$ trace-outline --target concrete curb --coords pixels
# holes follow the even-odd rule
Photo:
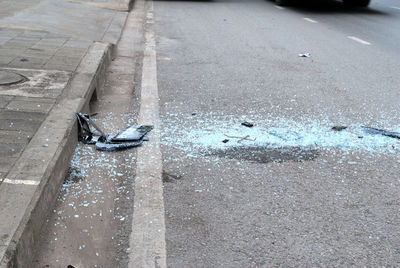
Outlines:
[[[120,11],[123,12],[129,12],[131,11],[135,0],[119,0],[121,1],[111,2],[83,2],[84,4],[95,7],[103,8]],[[69,0],[69,2],[76,3],[82,3],[82,1],[78,0]]]
[[[8,175],[8,179],[13,180],[35,182],[28,184],[13,184],[1,183],[0,188],[0,267],[31,267],[35,243],[38,239],[42,225],[49,212],[49,207],[55,202],[60,187],[67,173],[70,161],[77,142],[77,128],[75,111],[87,112],[89,108],[89,103],[92,97],[98,94],[97,90],[103,85],[105,78],[105,71],[112,59],[113,45],[95,42],[90,48],[75,72],[73,77],[64,92],[59,101],[53,108],[22,154],[20,158]]]

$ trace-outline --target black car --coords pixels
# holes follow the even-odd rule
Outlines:
[[[362,7],[366,7],[370,4],[370,0],[343,0],[343,2],[345,5],[354,6]],[[275,0],[276,4],[282,6],[288,5],[299,0]]]

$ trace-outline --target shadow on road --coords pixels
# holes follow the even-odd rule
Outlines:
[[[152,0],[155,2],[159,1],[162,2],[195,2],[193,3],[200,2],[215,2],[215,0]]]
[[[300,0],[302,1],[297,0],[292,3],[288,8],[301,12],[307,13],[324,14],[354,14],[377,15],[388,15],[390,14],[368,7],[369,8],[354,7],[348,6],[343,4],[342,1],[328,0]],[[269,3],[272,0],[268,0]]]

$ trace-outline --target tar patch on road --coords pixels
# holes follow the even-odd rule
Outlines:
[[[220,149],[212,151],[206,154],[224,158],[241,160],[258,163],[283,162],[290,161],[301,162],[306,161],[310,161],[316,159],[319,155],[319,151],[307,148],[297,147],[270,148],[266,147],[250,146],[240,146],[238,147],[232,147],[224,149]]]

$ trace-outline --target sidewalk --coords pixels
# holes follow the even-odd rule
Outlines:
[[[0,0],[1,9],[0,16],[0,267],[16,266],[25,268],[30,261],[30,255],[43,219],[48,211],[48,204],[53,202],[67,170],[70,158],[76,142],[75,112],[88,109],[88,102],[103,80],[102,74],[111,58],[112,45],[117,43],[126,19],[131,1],[127,0],[114,1],[54,1],[22,0],[17,3],[11,0],[5,1]]]

